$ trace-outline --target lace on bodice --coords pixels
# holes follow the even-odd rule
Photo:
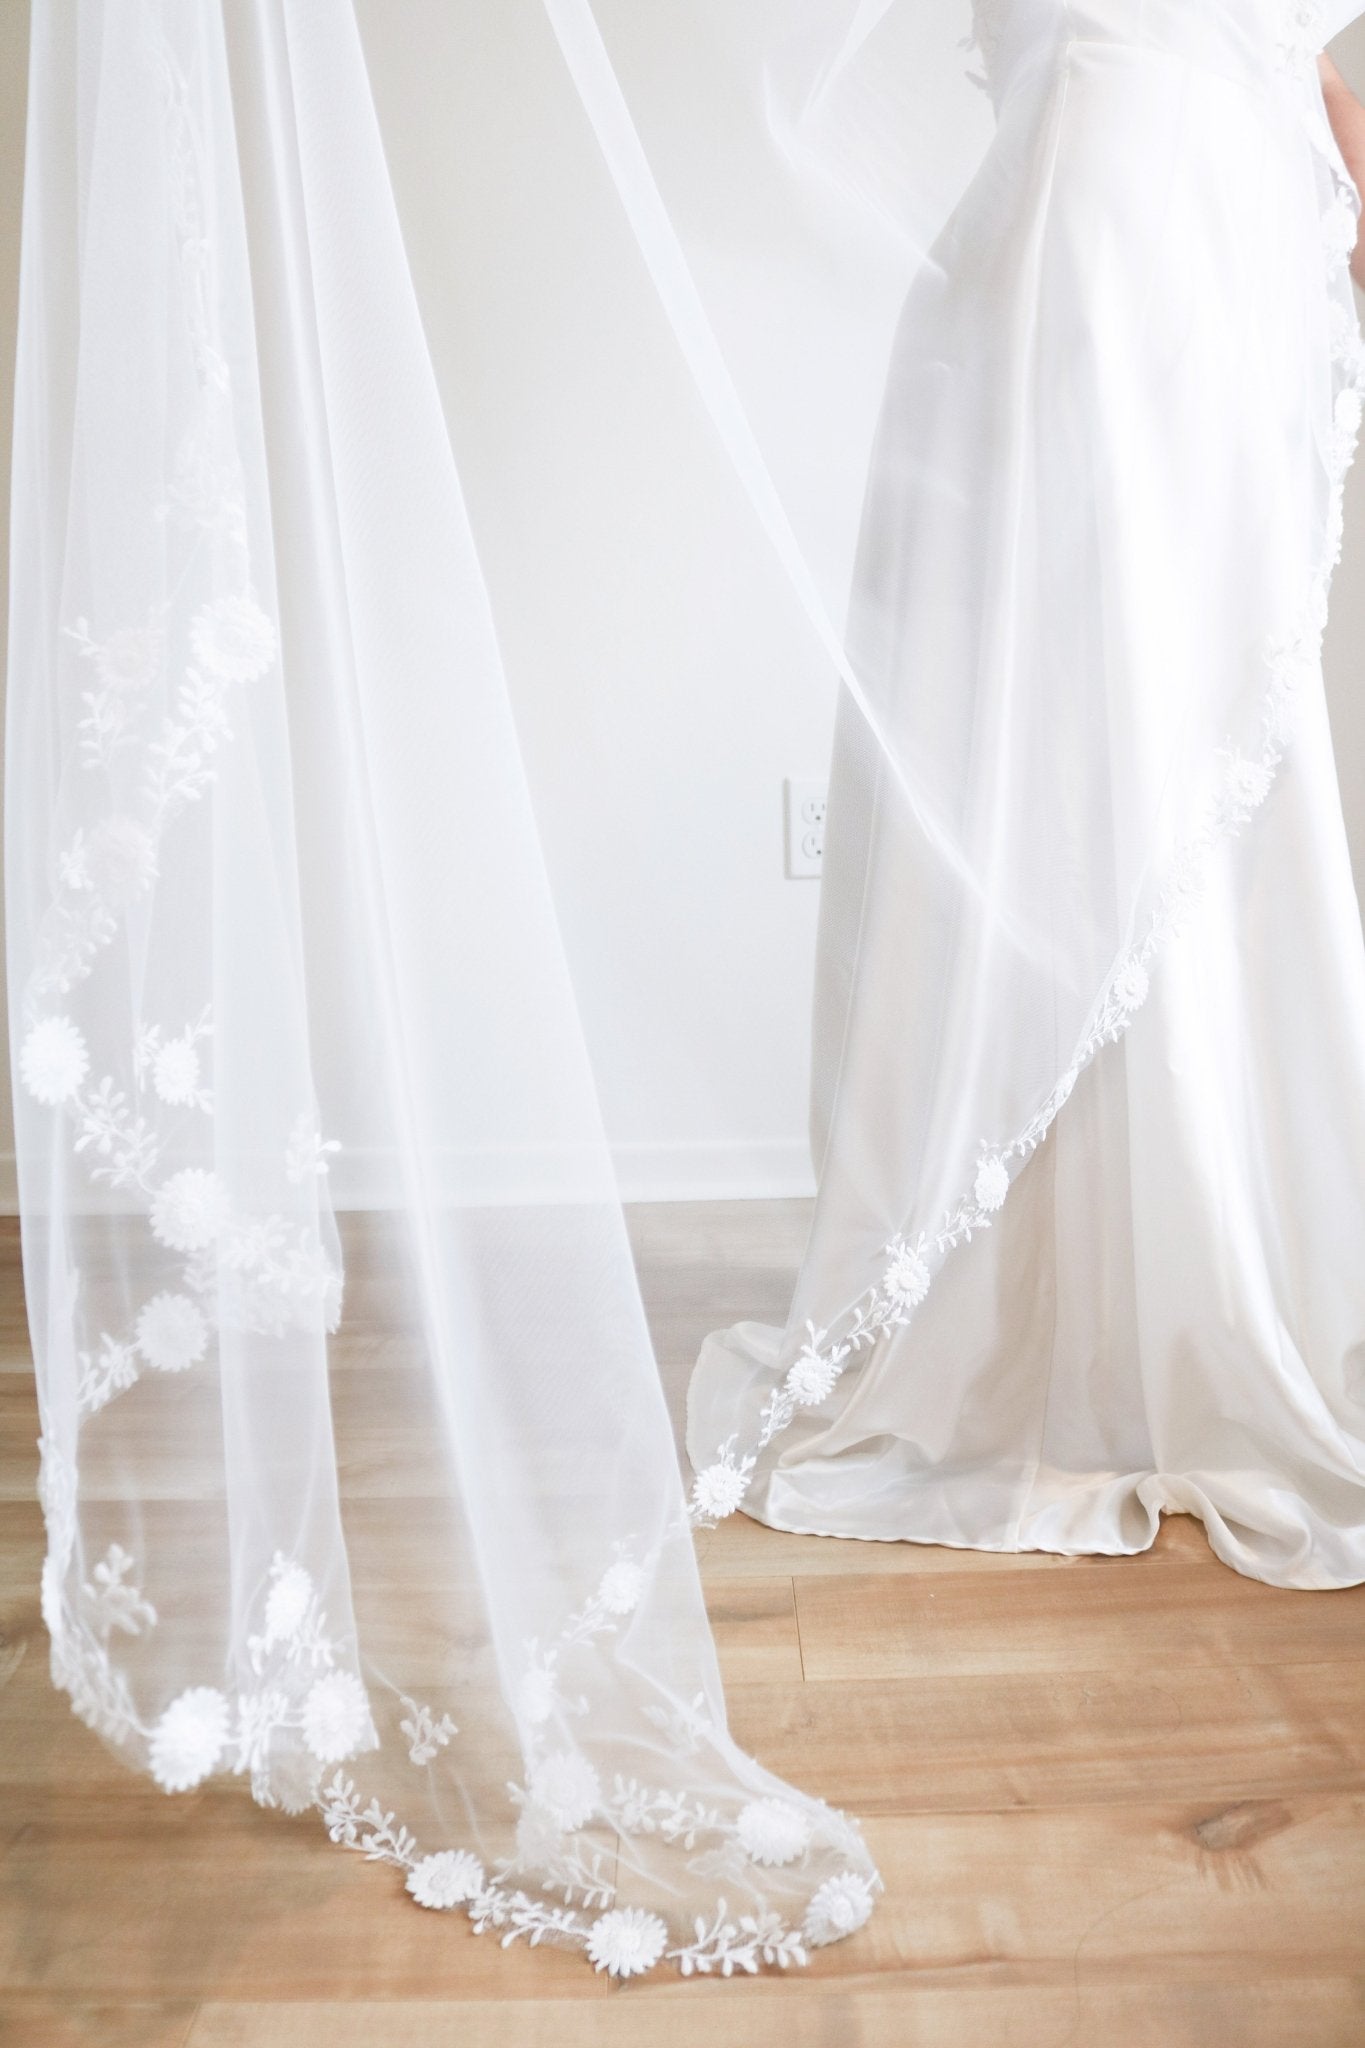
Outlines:
[[[997,45],[1001,31],[1002,16],[1007,0],[973,0],[972,15],[973,19],[972,38],[974,45],[987,60]]]
[[[1010,0],[972,0],[972,32],[967,46],[977,52],[988,72],[998,48],[1003,26],[1003,17]]]
[[[978,80],[996,94],[1001,86],[1006,38],[1025,49],[1036,41],[1066,42],[1068,31],[1087,40],[1121,40],[1198,55],[1204,62],[1226,42],[1228,48],[1248,53],[1260,47],[1281,73],[1305,74],[1351,10],[1342,0],[1334,7],[1329,0],[1217,0],[1197,22],[1190,22],[1182,5],[1163,0],[1152,10],[1118,0],[982,0],[972,0],[972,27],[963,47],[979,56],[985,76]]]

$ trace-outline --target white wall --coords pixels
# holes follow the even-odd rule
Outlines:
[[[617,220],[593,151],[571,120],[549,38],[526,33],[530,15],[498,0],[359,0],[360,15],[439,379],[463,397],[457,450],[500,622],[528,766],[613,1140],[629,1195],[797,1192],[809,1184],[805,1142],[806,1053],[816,886],[783,879],[780,798],[784,775],[819,770],[826,749],[832,683],[789,609],[773,601],[778,575],[751,527]],[[1353,477],[1352,515],[1329,641],[1329,674],[1348,809],[1365,878],[1365,465]],[[22,144],[24,0],[0,0],[0,431],[6,468]],[[441,53],[468,7],[482,9],[502,92],[473,91]],[[1365,25],[1341,39],[1342,64],[1365,87]],[[496,402],[511,348],[521,374],[515,414]],[[8,1102],[0,1103],[0,1156],[10,1152]],[[791,618],[788,639],[774,638],[773,619]]]
[[[782,777],[821,769],[834,696],[684,372],[538,5],[484,0],[361,0],[359,16],[438,376],[451,400],[457,455],[492,592],[541,827],[611,1134],[630,1194],[797,1192],[809,1184],[805,1111],[809,992],[817,886],[783,879]],[[459,62],[471,6],[483,19],[478,79]]]

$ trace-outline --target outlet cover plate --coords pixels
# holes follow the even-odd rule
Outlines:
[[[784,784],[786,874],[789,880],[819,879],[822,873],[828,784],[822,779],[803,777],[788,777]]]

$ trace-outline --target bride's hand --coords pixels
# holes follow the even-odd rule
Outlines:
[[[1347,84],[1331,58],[1324,54],[1317,61],[1329,121],[1347,167],[1358,188],[1365,194],[1365,106]],[[1351,261],[1351,273],[1356,285],[1365,290],[1365,232],[1357,242]]]

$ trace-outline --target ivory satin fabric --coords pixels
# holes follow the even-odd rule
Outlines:
[[[1341,205],[1353,198],[1325,127],[1297,12],[1254,0],[1206,6],[1017,0],[977,16],[998,118],[997,140],[940,244],[941,268],[913,291],[896,344],[870,478],[850,636],[871,695],[962,835],[984,850],[973,896],[908,817],[861,719],[844,703],[832,779],[816,1003],[814,1126],[821,1196],[787,1331],[747,1324],[708,1340],[690,1389],[689,1448],[696,1467],[755,1446],[746,1511],[783,1530],[997,1549],[1124,1553],[1150,1545],[1163,1511],[1197,1514],[1226,1563],[1277,1585],[1324,1588],[1365,1578],[1365,961],[1317,656],[1359,371],[1345,289]],[[923,1298],[841,1364],[835,1346],[877,1290],[889,1243],[923,1258]],[[764,1408],[803,1351],[839,1377],[761,1449]],[[1077,1058],[1073,1020],[1104,982],[1116,939],[1119,1027]],[[976,1171],[978,1228],[943,1232]],[[1042,1122],[1019,1154],[1006,1141]]]

